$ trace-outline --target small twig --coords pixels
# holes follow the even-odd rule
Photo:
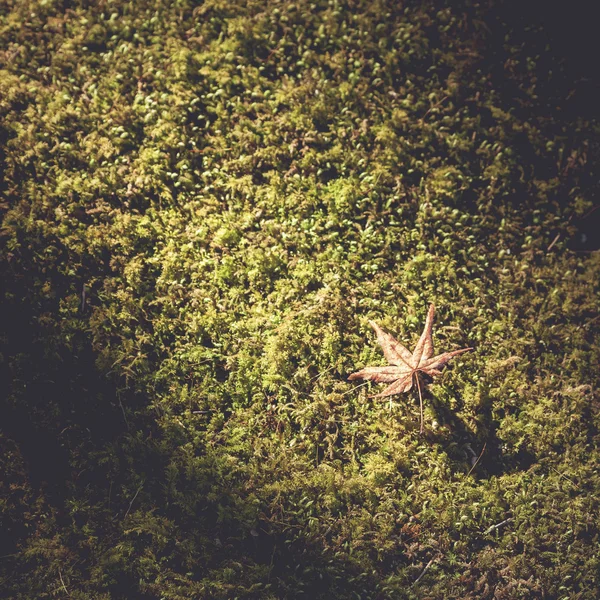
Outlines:
[[[325,374],[336,368],[336,365],[335,365],[331,367],[313,377],[309,380],[309,383],[313,381],[318,379]]]
[[[65,585],[62,575],[60,567],[58,569],[59,573],[59,577],[63,588],[66,594],[69,595],[69,593]]]
[[[125,520],[129,513],[132,507],[133,503],[137,497],[143,486],[145,482],[144,480],[138,488],[135,494],[131,500],[128,508],[123,518],[123,520]]]
[[[415,586],[417,585],[429,569],[434,561],[435,559],[436,558],[432,558],[427,564],[422,571],[419,576],[414,582],[412,585]]]
[[[118,394],[119,404],[120,408],[121,408],[125,423],[126,423],[127,430],[129,430],[129,425],[124,408],[123,404],[121,400],[120,394]]]
[[[270,563],[268,572],[267,577],[267,582],[271,581],[270,580],[272,569],[273,571],[274,559],[275,553],[277,549],[277,545],[275,543],[272,551]]]
[[[81,313],[84,313],[85,309],[86,301],[86,287],[85,282],[82,286],[81,299]]]
[[[497,524],[490,526],[483,534],[487,535],[498,529],[504,525],[514,520],[514,519],[515,518],[511,517],[504,520]]]
[[[355,391],[360,388],[365,386],[370,382],[368,381],[364,382],[366,383],[361,384],[342,394],[342,396],[344,396]]]
[[[479,462],[485,450],[487,443],[488,442],[485,442],[479,456],[475,462],[472,466],[470,470],[467,475],[467,477],[470,475],[475,468]]]
[[[582,218],[584,219],[588,217],[592,214],[597,210],[600,209],[600,205],[592,207],[589,211],[588,211],[584,214]],[[574,215],[571,215],[571,219],[573,216]]]
[[[439,107],[449,96],[447,95],[431,106],[421,118],[420,121],[423,122],[424,120],[429,114],[433,109]]]
[[[278,51],[278,48],[274,48],[276,49],[271,50],[269,54],[263,61],[265,63],[269,62],[269,61],[274,54]]]
[[[548,253],[554,246],[559,239],[560,239],[561,234],[559,231],[555,237],[548,247],[547,249]]]
[[[571,479],[567,476],[560,472],[554,468],[550,466],[550,470],[551,469],[561,477],[566,479],[567,480],[574,486],[578,489],[579,489],[579,486]]]
[[[582,328],[585,327],[589,326],[592,323],[599,319],[600,319],[600,315],[597,315],[597,316],[593,318],[588,320],[584,323],[579,325],[575,328],[575,331],[577,331]]]

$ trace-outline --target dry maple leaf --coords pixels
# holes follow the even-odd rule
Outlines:
[[[377,339],[390,366],[378,367],[367,367],[350,375],[349,380],[363,379],[381,383],[392,383],[384,391],[372,397],[385,397],[409,391],[416,379],[420,402],[421,434],[423,430],[423,404],[421,391],[420,372],[433,378],[442,374],[440,370],[451,358],[474,348],[465,348],[433,356],[432,330],[435,307],[431,304],[428,313],[424,329],[418,342],[412,353],[392,336],[384,331],[374,321],[368,321],[377,334]]]

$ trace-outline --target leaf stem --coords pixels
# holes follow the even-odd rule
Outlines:
[[[416,379],[419,396],[420,404],[420,417],[421,423],[420,430],[420,434],[423,434],[424,428],[423,423],[424,425],[423,403],[421,388],[418,373],[415,373],[415,377]]]

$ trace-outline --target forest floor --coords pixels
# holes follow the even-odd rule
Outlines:
[[[584,70],[585,38],[573,49],[556,19],[510,10],[510,3],[285,0],[127,1],[11,0],[0,4],[0,197],[1,235],[0,412],[0,595],[7,598],[136,599],[532,599],[597,599],[600,594],[600,342],[600,254],[594,230],[599,224],[600,125],[597,81]],[[390,399],[373,398],[383,386],[347,380],[361,368],[387,364],[368,321],[372,320],[413,350],[432,302],[437,308],[432,332],[436,353],[472,346],[474,350],[454,358],[434,381],[423,380],[424,431],[421,435],[417,388]]]

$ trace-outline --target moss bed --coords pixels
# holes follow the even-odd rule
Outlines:
[[[10,0],[0,3],[0,213],[2,217],[0,363],[0,595],[7,598],[136,599],[324,598],[597,599],[600,594],[600,407],[598,394],[600,257],[584,235],[598,202],[600,130],[590,83],[562,56],[541,22],[518,19],[507,2],[481,2],[137,0]],[[372,319],[412,349],[432,301],[437,307],[433,338],[438,351],[474,346],[425,389],[425,435],[419,435],[418,398],[414,391],[387,402],[370,397],[382,387],[346,381],[353,370],[386,363],[367,320]]]

